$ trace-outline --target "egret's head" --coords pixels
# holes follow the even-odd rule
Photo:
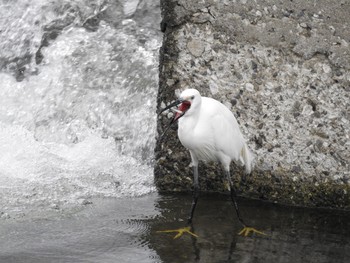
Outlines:
[[[174,117],[167,128],[164,130],[162,135],[160,136],[161,140],[166,132],[171,126],[175,122],[186,114],[186,116],[191,115],[195,110],[201,103],[201,96],[199,92],[195,89],[187,89],[182,92],[177,100],[172,103],[160,111],[159,115],[160,114],[167,110],[179,105],[178,109],[172,110],[176,112],[175,116]]]
[[[187,89],[182,92],[177,100],[173,103],[172,103],[162,110],[160,113],[164,112],[164,111],[176,106],[179,105],[178,109],[174,110],[176,113],[172,122],[172,123],[176,121],[185,115],[185,114],[188,115],[192,114],[193,110],[199,105],[201,100],[201,96],[197,89]]]
[[[187,89],[182,92],[179,97],[179,100],[181,103],[178,108],[179,112],[177,112],[175,116],[175,120],[176,120],[185,115],[191,115],[195,108],[199,105],[201,100],[201,96],[197,89]]]

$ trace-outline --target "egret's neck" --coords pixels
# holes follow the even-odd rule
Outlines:
[[[200,115],[201,107],[201,103],[200,103],[193,108],[192,108],[191,112],[187,112],[190,114],[185,114],[179,121],[179,129],[184,129],[188,132],[190,132],[192,130],[194,130],[198,122]]]

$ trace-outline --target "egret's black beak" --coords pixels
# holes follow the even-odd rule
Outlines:
[[[160,141],[162,140],[165,134],[168,130],[176,121],[177,120],[183,116],[185,112],[181,112],[178,116],[176,115],[173,117],[169,124],[164,130],[160,137]],[[158,116],[163,113],[163,112],[172,108],[182,103],[184,101],[180,99],[176,99],[173,103],[170,104],[159,112]],[[180,112],[178,111],[177,111],[178,113]]]
[[[173,107],[174,107],[182,103],[182,101],[184,100],[178,99],[176,100],[172,103],[163,109],[159,112],[158,116],[164,112],[165,111],[172,108]]]

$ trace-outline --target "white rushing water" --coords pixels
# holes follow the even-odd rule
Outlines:
[[[111,196],[116,197],[142,195],[154,191],[152,163],[156,126],[155,106],[158,81],[158,52],[161,40],[158,28],[160,18],[158,1],[98,1],[76,0],[72,1],[44,0],[37,1],[23,0],[12,1],[0,0],[0,217],[14,217],[32,210],[55,210],[79,206],[91,197]]]

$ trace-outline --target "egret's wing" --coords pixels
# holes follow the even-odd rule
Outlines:
[[[219,152],[220,151],[229,156],[232,160],[237,161],[241,161],[241,151],[244,146],[245,142],[237,121],[234,116],[224,105],[220,104],[222,106],[218,108],[218,112],[212,116],[211,120],[211,125],[214,136],[214,140],[216,144],[215,146]]]

